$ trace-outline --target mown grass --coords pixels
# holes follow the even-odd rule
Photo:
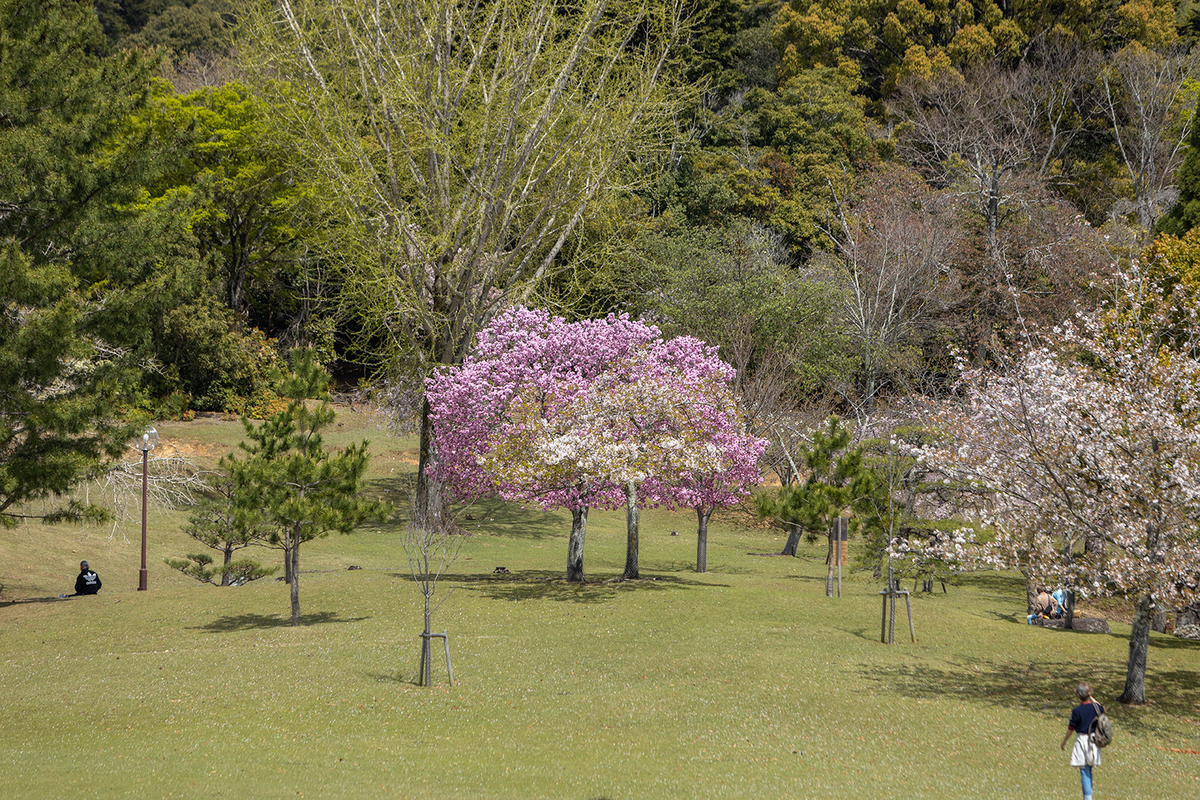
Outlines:
[[[469,510],[471,531],[442,590],[454,590],[434,621],[449,633],[456,685],[448,686],[441,658],[435,661],[438,686],[415,686],[421,605],[394,524],[304,545],[301,586],[304,626],[290,628],[286,585],[271,580],[229,590],[199,585],[165,568],[161,558],[194,549],[180,532],[183,514],[151,515],[150,592],[136,592],[139,539],[136,525],[81,531],[32,525],[0,533],[2,648],[0,796],[37,798],[62,796],[555,798],[886,797],[1077,798],[1078,776],[1058,749],[1075,681],[1090,679],[1102,701],[1120,693],[1129,627],[1115,623],[1113,636],[1066,633],[1025,626],[1019,582],[996,573],[966,577],[946,594],[914,595],[915,645],[901,620],[894,647],[879,644],[880,588],[865,576],[847,574],[842,599],[824,598],[824,565],[819,548],[805,548],[800,559],[760,556],[783,546],[776,534],[729,514],[712,525],[708,574],[696,575],[693,518],[651,510],[643,516],[642,582],[617,582],[624,559],[623,516],[592,512],[586,555],[588,584],[563,582],[569,516],[482,502]],[[1098,797],[1189,798],[1200,790],[1200,645],[1155,634],[1152,640],[1147,707],[1110,705],[1119,735],[1097,772]],[[368,419],[343,414],[345,439],[373,438],[375,489],[387,489],[411,468],[412,440],[388,438]],[[209,446],[208,458],[241,437],[236,422],[163,425],[164,439]],[[65,601],[80,558],[88,558],[106,583],[100,596]]]

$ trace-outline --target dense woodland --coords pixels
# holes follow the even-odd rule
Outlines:
[[[765,459],[784,485],[798,480],[796,442],[832,413],[864,422],[905,401],[971,394],[958,380],[973,369],[1007,369],[1035,347],[1080,352],[1082,363],[1103,364],[1104,347],[1052,333],[1079,312],[1154,316],[1145,306],[1121,306],[1119,274],[1153,272],[1160,287],[1192,298],[1200,287],[1200,129],[1193,124],[1200,91],[1200,6],[1191,0],[768,0],[526,3],[497,0],[364,3],[345,0],[0,0],[0,418],[0,520],[15,520],[23,502],[59,494],[121,447],[129,421],[215,410],[257,416],[279,405],[268,379],[295,346],[309,346],[341,385],[421,423],[424,460],[431,437],[420,388],[436,367],[462,363],[480,329],[512,305],[541,308],[572,321],[622,314],[719,346],[754,432],[772,442]],[[1172,320],[1176,351],[1192,356],[1187,320]]]
[[[784,405],[856,413],[898,393],[943,388],[954,348],[983,363],[1098,299],[1096,285],[1162,236],[1185,238],[1198,215],[1191,139],[1199,17],[1191,2],[1087,0],[1060,3],[836,0],[752,3],[699,0],[688,5],[657,88],[669,113],[616,163],[546,266],[497,291],[574,319],[623,311],[721,346],[747,393],[782,393]],[[162,413],[243,408],[262,397],[264,375],[293,344],[312,344],[345,384],[397,378],[456,357],[422,349],[430,324],[406,331],[379,295],[362,296],[375,254],[349,249],[351,219],[330,204],[290,138],[273,125],[272,93],[257,90],[252,48],[238,46],[238,23],[254,3],[235,0],[156,0],[38,3],[4,0],[3,56],[3,231],[8,275],[26,272],[48,308],[69,293],[90,344],[102,344],[110,365],[136,371],[134,405]],[[458,334],[466,339],[491,313],[481,308]],[[1158,249],[1189,247],[1161,237]],[[8,303],[20,288],[6,281]]]

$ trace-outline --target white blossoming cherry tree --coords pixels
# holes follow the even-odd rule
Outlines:
[[[935,423],[949,435],[943,444],[922,449],[921,458],[969,490],[969,517],[992,535],[986,542],[966,530],[914,549],[936,553],[965,567],[1019,568],[1030,584],[1063,582],[1081,596],[1126,596],[1136,603],[1122,703],[1143,703],[1151,617],[1156,608],[1187,605],[1196,595],[1200,563],[1200,363],[1197,359],[1197,304],[1180,292],[1166,294],[1160,286],[1136,273],[1119,277],[1110,303],[1098,312],[1080,315],[1048,338],[1055,347],[1029,350],[1007,371],[965,371],[961,404],[944,408]]]

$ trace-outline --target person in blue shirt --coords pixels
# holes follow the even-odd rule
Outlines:
[[[1065,593],[1064,588],[1060,587],[1050,594],[1055,602],[1055,606],[1056,610],[1053,616],[1056,618],[1062,617],[1065,612]]]

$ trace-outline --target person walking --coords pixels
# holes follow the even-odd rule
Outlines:
[[[1083,800],[1093,800],[1093,767],[1101,763],[1101,749],[1092,743],[1090,733],[1094,719],[1104,711],[1103,706],[1094,700],[1090,686],[1087,682],[1078,684],[1075,691],[1081,703],[1072,709],[1067,730],[1060,745],[1060,750],[1065,749],[1066,744],[1072,733],[1076,736],[1070,760],[1071,766],[1078,767],[1080,771]]]

